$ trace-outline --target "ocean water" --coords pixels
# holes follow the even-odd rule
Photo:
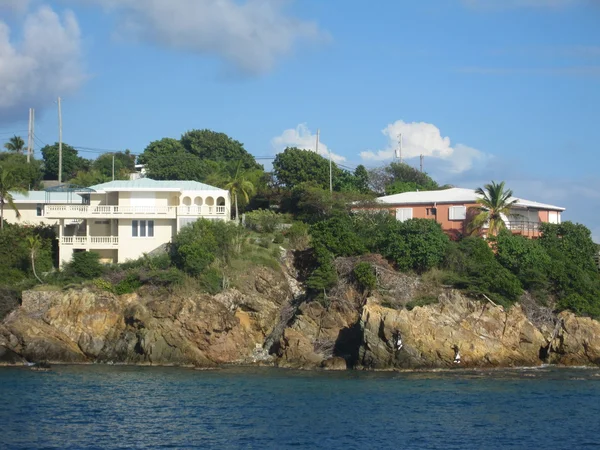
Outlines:
[[[421,449],[559,449],[600,448],[600,370],[547,368],[479,371],[464,370],[395,373],[351,372],[336,373],[247,368],[228,368],[209,371],[175,368],[104,366],[54,366],[50,373],[35,372],[25,368],[0,368],[0,449],[216,448],[280,449],[293,448],[356,449]]]

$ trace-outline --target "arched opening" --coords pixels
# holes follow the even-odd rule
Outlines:
[[[203,199],[200,197],[195,197],[194,201],[194,205],[197,206],[202,206],[203,204]]]
[[[183,198],[183,204],[186,206],[191,206],[191,198],[187,196]]]
[[[220,206],[225,206],[225,198],[223,197],[219,197],[217,200],[217,205]]]
[[[206,205],[210,206],[214,206],[214,198],[212,197],[207,197],[206,200]]]
[[[175,207],[180,205],[180,200],[178,196],[173,196],[169,198],[169,206],[175,206]]]

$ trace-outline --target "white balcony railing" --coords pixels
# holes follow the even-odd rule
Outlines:
[[[171,206],[125,206],[101,205],[97,206],[83,205],[46,205],[44,215],[50,218],[74,218],[111,217],[115,218],[124,217],[155,217],[174,218],[178,215],[191,216],[203,216],[226,215],[227,210],[225,206],[181,206],[177,207]]]
[[[107,247],[118,246],[119,240],[117,236],[100,237],[92,236],[63,236],[61,239],[61,245],[66,246],[100,247],[104,248]]]

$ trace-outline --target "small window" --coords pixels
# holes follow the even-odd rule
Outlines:
[[[147,222],[145,220],[141,220],[143,221],[140,221],[140,237],[146,237],[146,226]]]
[[[152,220],[148,221],[148,231],[147,233],[148,237],[154,237],[154,222],[155,221]]]
[[[556,211],[550,211],[549,214],[549,218],[548,222],[552,224],[559,224],[560,222],[560,213]]]
[[[43,216],[43,206],[41,204],[37,204],[36,213],[37,216]]]
[[[449,208],[449,220],[465,220],[466,218],[466,206],[454,206]]]
[[[396,219],[399,221],[403,222],[405,221],[413,218],[413,212],[412,208],[399,208],[397,209],[396,210]]]
[[[132,221],[132,237],[138,237],[138,228],[139,224],[137,220],[133,220],[135,221]]]

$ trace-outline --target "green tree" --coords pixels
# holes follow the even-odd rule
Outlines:
[[[9,151],[12,152],[19,153],[23,153],[23,152],[25,148],[25,143],[23,139],[19,136],[15,135],[9,139],[9,141],[4,144],[4,148]]]
[[[289,188],[293,188],[301,184],[310,182],[324,189],[329,189],[329,161],[323,157],[312,151],[295,148],[286,148],[284,152],[278,154],[275,158],[273,164],[273,172],[279,183]],[[333,179],[337,179],[341,175],[341,171],[334,162],[332,165]]]
[[[100,173],[109,180],[112,180],[113,164],[113,156],[114,158],[114,171],[116,180],[126,180],[135,169],[135,157],[128,149],[124,152],[108,153],[100,155],[92,164],[91,168]]]
[[[19,186],[12,172],[11,172],[0,165],[0,229],[4,229],[4,213],[5,205],[7,205],[16,212],[17,217],[20,217],[20,213],[14,201],[12,193],[21,193],[26,195],[27,191]]]
[[[421,273],[438,266],[443,261],[449,241],[448,237],[443,231],[440,224],[432,220],[426,219],[411,219],[404,222],[397,222],[397,232],[390,233],[382,253],[396,264],[399,269],[405,271],[412,270]]]
[[[185,133],[181,138],[181,143],[185,150],[203,160],[208,160],[220,163],[234,167],[240,166],[242,170],[262,169],[251,154],[246,151],[242,143],[233,139],[224,133],[217,132],[206,129],[200,130],[192,130]]]
[[[337,214],[332,217],[312,225],[310,229],[313,244],[315,248],[322,248],[336,257],[339,256],[352,256],[359,255],[369,252],[356,232],[352,218],[347,214]]]
[[[35,260],[38,252],[42,244],[41,236],[37,235],[27,236],[27,241],[29,248],[30,252],[31,262],[32,271],[36,279],[42,284],[44,283],[37,274],[35,266]]]
[[[499,263],[487,241],[479,237],[469,236],[458,242],[450,242],[445,258],[444,267],[453,273],[444,281],[473,294],[485,294],[496,302],[507,306],[517,301],[522,293],[522,287],[517,277]]]
[[[73,179],[79,171],[87,171],[90,167],[90,161],[78,156],[78,151],[69,145],[62,143],[62,181]],[[59,146],[57,142],[53,145],[47,145],[43,147],[41,151],[43,156],[44,164],[44,179],[49,180],[54,180],[58,179],[59,154]]]
[[[255,188],[252,182],[248,180],[246,173],[241,168],[241,163],[240,163],[234,175],[230,177],[225,187],[230,193],[234,200],[235,206],[235,216],[236,222],[239,221],[238,196],[242,195],[247,204],[251,195],[255,192]]]
[[[479,232],[487,226],[490,235],[495,236],[502,230],[506,228],[506,224],[503,218],[511,215],[510,209],[518,200],[511,200],[513,193],[511,189],[505,189],[505,182],[497,183],[492,180],[491,184],[487,184],[482,188],[476,189],[476,193],[482,197],[476,201],[480,206],[473,208],[476,213],[468,227],[471,232]]]
[[[0,165],[13,174],[16,184],[21,188],[27,190],[36,190],[40,188],[42,177],[43,179],[42,161],[31,158],[28,164],[26,155],[15,153],[0,153]]]

